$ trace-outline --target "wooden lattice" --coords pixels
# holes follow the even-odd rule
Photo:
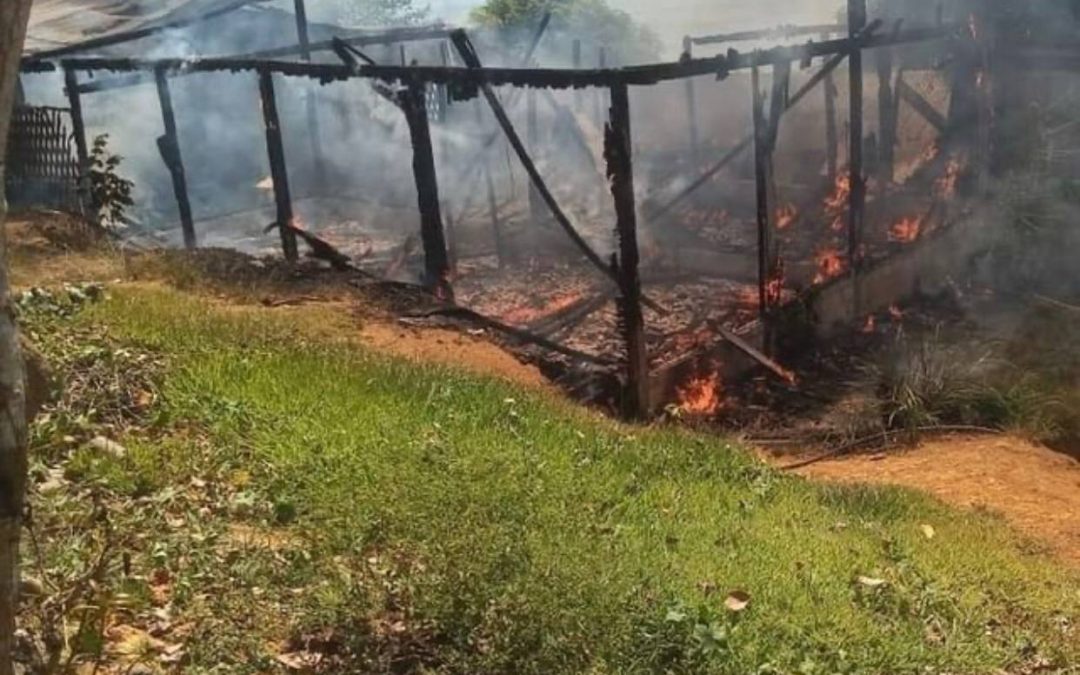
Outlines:
[[[78,186],[79,168],[74,147],[74,140],[69,130],[70,110],[48,107],[22,107],[15,108],[10,129],[6,162],[6,190],[9,203],[17,207],[45,207],[76,211],[80,209]]]

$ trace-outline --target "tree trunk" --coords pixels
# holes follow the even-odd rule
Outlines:
[[[26,423],[24,413],[24,374],[15,319],[9,296],[6,264],[5,223],[7,205],[4,190],[4,164],[11,113],[17,88],[18,71],[32,0],[0,0],[0,675],[14,675],[12,657],[19,574],[18,569],[19,541],[25,497],[27,464],[26,445]]]

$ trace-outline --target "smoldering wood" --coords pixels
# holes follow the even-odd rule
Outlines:
[[[90,157],[77,74],[73,69],[64,68],[65,90],[68,100],[71,113],[72,125],[72,131],[74,138],[79,169],[78,183],[84,210],[91,215],[91,219],[96,220],[97,209],[89,181]]]
[[[793,386],[797,383],[797,378],[794,373],[757,349],[745,340],[724,326],[718,324],[713,327],[722,338],[781,378]]]
[[[399,100],[408,124],[413,151],[413,169],[417,192],[418,207],[420,212],[420,228],[425,260],[425,286],[435,292],[438,297],[452,300],[453,294],[450,279],[450,260],[441,212],[437,177],[424,88],[420,85],[414,85],[400,93]]]
[[[501,103],[490,85],[481,82],[480,89],[512,148],[525,169],[537,191],[550,210],[555,220],[587,259],[603,273],[618,284],[618,278],[615,273],[580,235],[556,200],[537,169]],[[481,68],[480,61],[467,36],[464,31],[456,31],[450,38],[463,61],[471,68]],[[652,309],[663,314],[668,313],[660,306],[646,298],[642,300]]]
[[[468,89],[483,84],[491,86],[542,87],[556,89],[595,87],[608,88],[613,85],[644,86],[687,77],[710,75],[722,78],[735,71],[784,62],[802,62],[808,59],[847,53],[858,48],[864,49],[945,39],[960,33],[960,27],[948,26],[944,28],[909,29],[894,36],[871,35],[863,41],[849,38],[781,47],[744,54],[733,51],[723,55],[680,62],[585,70],[546,68],[480,68],[425,66],[365,65],[353,68],[345,65],[220,57],[205,57],[186,59],[75,58],[52,61],[33,61],[24,66],[22,72],[33,73],[53,72],[65,66],[78,70],[120,72],[151,71],[160,66],[170,71],[209,72],[236,72],[266,70],[281,75],[312,78],[324,83],[358,78],[371,78],[407,84],[413,82],[447,84]]]
[[[864,219],[866,185],[863,170],[863,102],[864,93],[863,52],[854,48],[849,54],[849,131],[849,178],[850,182],[848,232],[848,253],[849,269],[853,282],[854,316],[860,316],[862,302],[859,287],[859,275],[862,264],[862,234]],[[866,0],[848,0],[848,25],[852,36],[865,27],[867,18],[866,9]]]
[[[715,164],[709,168],[683,190],[657,207],[647,208],[646,217],[650,220],[656,220],[669,213],[672,209],[709,182],[753,144],[754,134],[752,129]],[[813,89],[824,81],[847,59],[847,53],[841,53],[832,57],[798,90],[787,100],[787,110],[791,110],[809,94]],[[882,22],[875,20],[863,30],[857,43],[861,44],[873,37],[874,32],[880,27]]]
[[[263,113],[269,162],[274,193],[276,212],[276,221],[279,225],[283,254],[287,261],[294,262],[298,259],[297,242],[293,227],[294,217],[280,121],[276,101],[273,74],[270,70],[259,71],[259,87]]]
[[[324,261],[330,264],[332,268],[338,271],[347,271],[362,272],[353,263],[351,258],[343,253],[324,239],[292,224],[285,224],[276,221],[265,228],[265,232],[283,228],[288,229],[293,235],[302,239],[309,248],[311,257]]]
[[[616,215],[616,228],[618,243],[617,273],[620,290],[619,306],[620,324],[626,346],[627,382],[625,402],[625,413],[633,418],[644,419],[650,414],[647,341],[645,336],[640,271],[640,255],[637,238],[637,223],[632,156],[632,137],[628,88],[624,84],[610,89],[611,109],[610,120],[605,129],[605,156]]]
[[[155,72],[156,86],[163,120],[164,134],[158,141],[159,149],[170,174],[179,213],[184,243],[187,250],[196,248],[197,242],[182,156],[170,89],[166,73],[162,69]]]
[[[759,310],[763,322],[767,322],[768,306],[768,288],[769,266],[768,257],[770,221],[768,191],[767,158],[770,151],[767,146],[767,122],[765,118],[763,95],[760,86],[760,69],[756,67],[751,70],[751,79],[752,117],[754,129],[754,151],[757,242]]]

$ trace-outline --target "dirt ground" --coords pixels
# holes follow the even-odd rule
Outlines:
[[[1000,513],[1018,529],[1044,543],[1065,560],[1080,567],[1080,461],[1016,438],[981,436],[931,440],[907,451],[893,451],[883,456],[857,456],[818,463],[798,471],[801,475],[819,480],[891,484],[922,490],[960,507],[989,509]],[[269,270],[254,268],[238,254],[207,251],[194,264],[201,272],[223,276],[213,285],[192,284],[190,290],[209,293],[225,302],[235,301],[249,311],[294,311],[314,305],[340,319],[318,322],[335,337],[356,338],[370,348],[407,359],[439,363],[495,376],[532,388],[557,392],[536,367],[525,364],[482,334],[472,335],[450,330],[402,326],[389,312],[364,305],[365,295],[344,285],[315,287],[312,281],[268,282]],[[86,235],[72,219],[55,214],[14,214],[7,227],[12,282],[15,288],[92,280],[120,283],[178,283],[175,263],[133,262],[114,247]],[[228,292],[230,280],[237,282],[237,293]],[[237,280],[237,265],[244,268]]]
[[[1080,567],[1080,462],[1067,456],[1020,439],[1007,436],[949,437],[928,441],[911,450],[891,452],[883,456],[858,456],[822,462],[800,469],[798,474],[815,479],[843,482],[892,484],[926,491],[946,502],[963,507],[987,509],[1001,514],[1020,531],[1047,545],[1064,560]]]

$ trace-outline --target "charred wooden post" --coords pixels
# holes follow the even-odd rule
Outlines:
[[[294,218],[279,115],[277,109],[272,71],[262,69],[259,73],[259,85],[264,121],[269,161],[274,192],[276,211],[276,220],[281,238],[283,254],[288,262],[295,262],[298,258],[297,238],[292,228]]]
[[[850,182],[848,236],[848,258],[853,284],[854,316],[861,316],[862,299],[858,279],[862,264],[862,238],[865,210],[866,186],[863,171],[863,108],[864,90],[862,45],[857,41],[858,34],[865,28],[867,21],[866,0],[848,0],[848,22],[850,46],[849,69],[850,112],[849,117],[850,134],[849,141],[849,178]]]
[[[158,139],[159,150],[171,176],[175,197],[177,201],[185,247],[189,249],[196,249],[197,243],[191,207],[188,192],[171,95],[166,72],[160,68],[155,71],[155,80],[163,119],[164,135]]]
[[[77,74],[72,68],[64,68],[65,88],[71,112],[72,126],[79,169],[78,189],[83,207],[91,219],[96,221],[97,209],[89,181],[90,160],[88,143],[79,90]]]
[[[823,87],[825,99],[827,171],[829,184],[835,184],[838,173],[838,152],[839,138],[837,120],[837,111],[836,102],[838,94],[834,78],[831,72],[824,79]]]
[[[774,66],[769,115],[766,117],[760,82],[760,72],[756,67],[751,70],[754,132],[756,200],[757,206],[759,289],[759,304],[764,333],[764,346],[767,353],[772,353],[775,337],[773,327],[773,310],[778,298],[778,285],[781,281],[780,257],[774,230],[774,212],[778,202],[776,190],[773,158],[778,138],[781,118],[787,106],[788,87],[790,79],[790,64]]]
[[[754,129],[754,147],[757,236],[759,309],[762,323],[768,325],[769,308],[768,293],[770,236],[771,223],[769,203],[769,194],[768,165],[769,150],[767,146],[767,122],[765,118],[764,101],[761,90],[759,68],[755,66],[751,71],[752,93],[752,114]]]
[[[896,95],[893,88],[894,57],[891,48],[885,47],[875,51],[875,62],[878,80],[878,120],[879,140],[877,164],[879,181],[884,185],[894,181],[895,165],[895,149],[897,141],[897,120],[894,115],[895,106],[894,99]]]
[[[441,298],[452,299],[453,295],[450,283],[450,261],[441,212],[437,177],[424,86],[413,82],[399,97],[399,102],[404,113],[408,124],[413,151],[413,171],[416,184],[421,223],[421,236],[425,257],[425,285]]]
[[[321,139],[321,125],[318,112],[318,107],[310,87],[305,93],[305,103],[310,135],[311,149],[314,166],[318,182],[322,185],[325,172],[325,168],[322,160],[323,154]],[[294,0],[295,20],[301,61],[310,62],[312,53],[310,42],[305,0]]]
[[[627,352],[627,385],[624,400],[624,411],[627,416],[637,419],[645,419],[650,413],[647,343],[644,328],[641,283],[639,270],[640,256],[638,247],[635,197],[632,158],[632,141],[628,89],[625,84],[613,86],[610,91],[611,100],[610,121],[605,129],[605,157],[617,219],[618,253],[616,269],[620,293],[620,316]]]
[[[699,134],[696,110],[696,94],[694,78],[688,76],[685,80],[685,86],[690,154],[693,164],[695,168],[700,165],[699,140]],[[685,36],[683,43],[683,58],[688,60],[692,58],[693,42],[690,36]]]

